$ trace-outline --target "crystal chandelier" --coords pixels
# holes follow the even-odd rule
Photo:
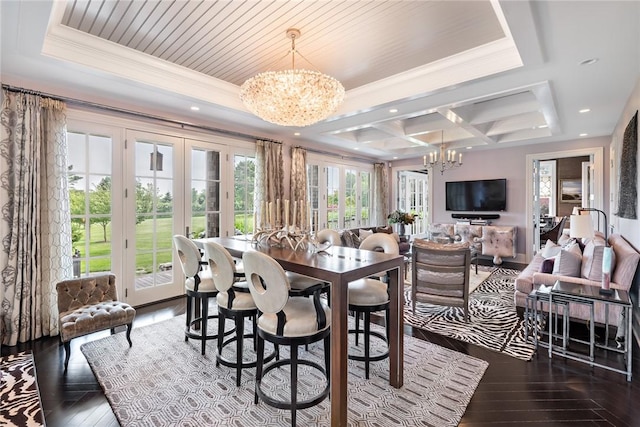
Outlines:
[[[295,56],[297,52],[295,48],[295,39],[300,37],[300,31],[296,29],[288,29],[286,33],[291,42],[292,69],[280,71],[269,71],[261,73],[245,81],[240,88],[240,97],[245,105],[251,112],[264,120],[278,125],[304,127],[325,119],[335,112],[344,99],[345,90],[341,83],[334,78],[316,71],[301,69],[295,69]]]
[[[444,142],[444,131],[442,131],[441,141],[439,149],[439,152],[431,152],[423,157],[424,168],[431,168],[431,170],[440,170],[441,175],[443,175],[444,171],[452,168],[462,166],[462,153],[458,153],[458,158],[456,158],[456,150],[446,150]]]

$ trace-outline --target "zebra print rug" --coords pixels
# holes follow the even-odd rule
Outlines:
[[[216,367],[215,344],[209,343],[205,357],[200,354],[200,344],[194,341],[184,342],[184,315],[160,323],[133,329],[131,349],[121,333],[83,344],[81,348],[122,427],[145,426],[213,426],[278,427],[291,425],[290,411],[271,407],[263,403],[254,404],[255,369],[243,369],[239,388],[235,383],[235,369],[222,366]],[[404,335],[404,386],[398,390],[389,386],[388,361],[372,362],[369,380],[365,379],[363,362],[348,360],[348,408],[349,426],[457,426],[460,421],[473,394],[488,365],[485,361]],[[297,412],[298,426],[330,426],[330,401],[326,399],[317,405]],[[318,392],[327,384],[322,375],[304,365],[300,365],[298,396],[302,399]],[[273,395],[288,396],[290,379],[289,367],[273,369],[261,384]],[[323,364],[323,345],[314,342],[307,351],[300,347],[300,357]],[[385,345],[375,338],[371,343],[373,355],[380,352]],[[246,360],[255,357],[249,341],[245,341]],[[235,345],[231,345],[223,356],[235,359]],[[287,357],[289,349],[281,348],[281,357]],[[372,324],[372,329],[383,331],[381,327]]]
[[[40,396],[37,384],[35,368],[31,352],[18,353],[0,358],[0,425],[9,427],[20,426],[36,427],[45,425],[44,416],[40,400]]]
[[[411,311],[411,287],[405,287],[405,302],[404,313],[405,323],[418,328],[426,330],[490,349],[526,361],[530,360],[534,353],[534,347],[524,339],[524,329],[522,321],[516,313],[514,301],[514,280],[521,271],[505,268],[480,266],[479,269],[492,269],[491,273],[470,296],[469,303],[469,323],[464,322],[462,308],[441,306],[416,302],[416,314]]]

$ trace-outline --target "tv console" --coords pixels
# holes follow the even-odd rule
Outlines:
[[[499,219],[501,215],[497,214],[486,214],[466,213],[454,213],[450,216],[455,219],[460,219],[475,220],[477,219],[482,220],[486,220]]]

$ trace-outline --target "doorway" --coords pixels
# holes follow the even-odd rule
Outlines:
[[[543,165],[548,166],[551,161],[555,161],[555,182],[550,183],[556,188],[554,203],[555,217],[570,216],[574,207],[591,207],[599,209],[603,209],[604,202],[603,167],[604,152],[602,146],[584,149],[527,155],[527,176],[531,177],[527,182],[527,213],[526,218],[532,218],[527,222],[526,239],[526,259],[530,260],[540,247],[540,226],[545,203],[543,203],[546,195],[540,187],[544,184],[543,173],[549,171]]]

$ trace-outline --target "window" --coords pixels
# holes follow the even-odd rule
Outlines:
[[[107,136],[94,135],[89,133],[67,132],[69,169],[68,173],[69,193],[71,215],[72,245],[74,253],[74,262],[73,267],[74,277],[111,270],[112,235],[112,139]]]

